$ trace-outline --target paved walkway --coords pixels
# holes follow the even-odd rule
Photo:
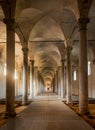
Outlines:
[[[1,128],[0,129],[1,130],[94,130],[94,129],[78,116],[69,108],[56,96],[53,95],[51,96],[46,95],[45,97],[44,95],[42,96],[40,95],[39,97],[35,98],[34,102],[32,102],[30,106],[23,111],[20,115],[16,117],[11,121],[9,122]]]

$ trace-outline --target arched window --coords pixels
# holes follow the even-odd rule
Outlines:
[[[15,73],[14,78],[17,79],[17,72],[15,68]]]
[[[91,75],[91,61],[88,61],[88,76]]]
[[[74,72],[74,77],[73,77],[75,81],[77,78],[76,69]]]
[[[4,64],[4,74],[6,77],[6,64]]]

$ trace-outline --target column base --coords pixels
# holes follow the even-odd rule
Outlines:
[[[14,113],[10,112],[5,112],[4,117],[5,118],[11,117],[15,117],[17,115],[14,111]]]
[[[25,105],[29,105],[31,103],[28,101],[26,102],[22,102],[23,107]]]
[[[32,99],[33,99],[33,95],[30,95],[29,98]]]
[[[72,104],[72,100],[70,99],[71,100],[66,100],[67,105],[68,104]]]
[[[82,115],[89,115],[90,114],[89,110],[79,110],[79,113]]]

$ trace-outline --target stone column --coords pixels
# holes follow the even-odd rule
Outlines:
[[[41,93],[41,76],[40,78],[41,74],[40,76],[40,71],[38,71],[38,94]]]
[[[54,82],[55,86],[55,94],[57,91],[57,83],[56,72],[55,73],[55,84]]]
[[[61,96],[63,99],[64,96],[64,92],[65,94],[64,90],[65,92],[64,79],[64,60],[62,58],[61,62],[62,66],[61,73]]]
[[[61,77],[62,79],[61,75],[62,71],[61,70],[62,68],[60,67],[62,66],[58,67],[58,95],[61,96]]]
[[[71,52],[72,48],[73,47],[69,46],[66,48],[67,56],[67,60],[66,73],[66,79],[67,93],[66,97],[67,95],[67,103],[71,103],[72,101],[72,80],[71,67]]]
[[[5,112],[6,116],[14,116],[16,115],[15,108],[15,81],[14,77],[15,71],[15,20],[13,19],[4,19],[4,21],[6,25],[7,40],[5,41],[7,41],[6,46],[6,62],[7,68],[6,83],[6,114]]]
[[[30,60],[30,97],[33,98],[33,94],[34,96],[33,92],[34,94],[34,87],[33,89],[34,81],[34,60]]]
[[[32,98],[32,70],[31,59],[30,62],[30,98]]]
[[[89,23],[89,19],[87,18],[80,18],[78,22],[79,24],[79,31],[80,37],[79,41],[80,39],[79,46],[79,109],[81,114],[89,113],[88,112],[88,70],[87,55],[87,24]]]
[[[58,71],[56,69],[55,81],[55,93],[58,94]]]
[[[39,86],[38,92],[39,94],[42,93],[42,83],[41,74],[39,70],[38,75],[38,88]]]
[[[28,48],[22,48],[23,54],[23,93],[22,104],[25,105],[27,104],[28,98]]]
[[[38,91],[38,67],[34,67],[34,96],[36,96]]]
[[[53,84],[53,93],[55,93],[55,75],[54,73]]]
[[[36,72],[37,76],[37,94],[38,96],[39,88],[39,71],[37,66],[37,74]]]
[[[61,67],[59,69],[59,78],[60,90],[60,95],[63,99],[63,68],[61,64]]]
[[[64,70],[63,77],[64,75],[63,80],[63,98],[66,98],[66,67],[64,62]]]

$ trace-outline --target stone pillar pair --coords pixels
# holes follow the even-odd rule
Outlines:
[[[88,107],[88,66],[87,51],[87,24],[89,23],[89,19],[87,18],[80,18],[78,22],[79,26],[79,36],[80,34],[79,41],[80,39],[79,44],[79,110],[81,114],[85,114],[89,112]],[[71,102],[71,65],[70,61],[71,57],[70,59],[71,48],[69,48],[71,47],[67,48],[67,64],[66,69],[67,67],[67,74],[66,72],[67,78],[67,101],[68,103]]]

